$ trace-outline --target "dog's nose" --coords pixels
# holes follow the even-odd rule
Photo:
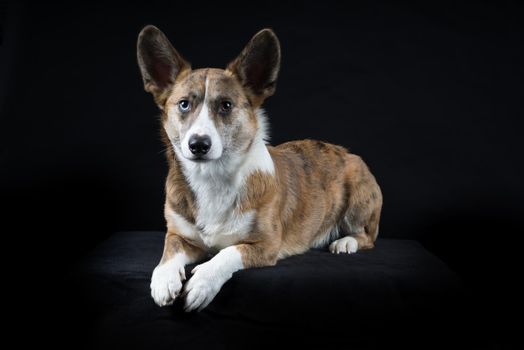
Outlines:
[[[189,142],[189,148],[191,152],[195,155],[206,155],[211,147],[211,140],[209,136],[205,135],[199,135],[195,134],[190,137],[188,144]]]

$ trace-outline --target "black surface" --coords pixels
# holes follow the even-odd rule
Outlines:
[[[224,286],[212,303],[201,312],[185,314],[179,302],[170,307],[160,308],[155,305],[149,294],[150,277],[162,251],[163,232],[121,232],[112,236],[95,250],[80,267],[87,279],[83,280],[85,300],[98,309],[95,325],[93,347],[127,346],[164,349],[187,348],[217,348],[244,347],[246,341],[262,346],[276,344],[284,337],[298,344],[340,345],[362,347],[385,345],[430,347],[434,345],[450,347],[459,344],[474,345],[476,340],[469,338],[471,334],[462,330],[463,323],[475,321],[470,306],[466,301],[467,293],[456,275],[441,261],[416,242],[408,240],[380,239],[374,249],[353,254],[331,254],[326,250],[316,249],[300,255],[281,260],[276,266],[238,271]],[[185,268],[188,277],[193,266]],[[487,337],[486,344],[492,344],[493,339]]]

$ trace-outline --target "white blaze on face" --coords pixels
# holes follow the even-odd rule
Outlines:
[[[189,139],[194,135],[205,136],[209,136],[211,140],[211,147],[209,151],[206,155],[206,159],[218,159],[222,155],[223,147],[221,139],[209,113],[208,102],[208,79],[206,76],[204,101],[202,103],[202,107],[197,117],[184,136],[181,145],[183,157],[190,159],[194,157],[189,148]]]

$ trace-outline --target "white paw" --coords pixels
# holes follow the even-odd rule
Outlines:
[[[184,294],[186,295],[184,308],[187,313],[195,309],[199,311],[206,307],[215,297],[227,279],[222,278],[221,274],[213,265],[212,260],[195,267],[192,271],[193,275],[186,284]]]
[[[162,306],[171,305],[176,297],[179,295],[182,288],[182,281],[185,280],[185,273],[184,266],[175,260],[172,260],[156,267],[153,272],[150,286],[151,288],[151,294],[156,304]]]
[[[339,239],[332,242],[329,247],[330,252],[333,253],[339,254],[340,253],[355,253],[358,249],[358,244],[357,240],[353,237],[349,236],[345,236],[345,237]]]

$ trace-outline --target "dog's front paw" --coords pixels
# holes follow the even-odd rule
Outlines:
[[[212,262],[210,261],[195,267],[192,271],[193,275],[186,284],[184,294],[186,295],[184,308],[187,313],[195,309],[199,311],[206,307],[214,298],[220,290],[225,281],[221,277],[219,272],[212,267]]]
[[[358,241],[353,237],[349,236],[345,236],[345,237],[339,239],[332,242],[329,247],[330,252],[333,253],[339,254],[340,253],[355,253],[358,249]]]
[[[156,304],[162,306],[171,305],[176,297],[179,295],[182,288],[182,281],[185,280],[185,271],[183,265],[179,264],[174,261],[170,261],[157,266],[153,272],[150,286],[151,288],[151,294]]]

